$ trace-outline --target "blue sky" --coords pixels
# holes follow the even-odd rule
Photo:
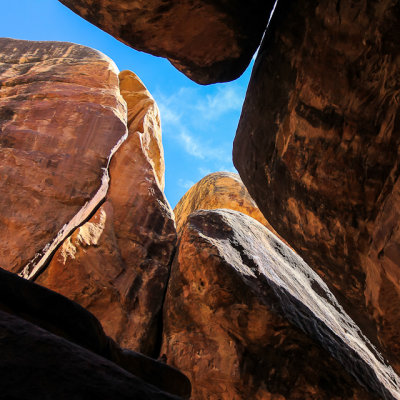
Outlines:
[[[11,2],[2,0],[0,4],[0,13],[2,20],[0,27],[0,36],[19,39],[68,41],[88,46],[99,50],[114,60],[120,70],[129,69],[136,73],[144,83],[155,99],[160,109],[161,115],[166,168],[166,184],[165,193],[173,208],[191,185],[210,172],[221,171],[235,171],[231,159],[232,145],[250,74],[250,67],[238,80],[228,83],[205,86],[197,85],[174,68],[167,60],[134,50],[79,17],[56,0],[15,0]]]

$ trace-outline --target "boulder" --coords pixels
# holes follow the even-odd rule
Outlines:
[[[148,384],[129,373],[115,364],[85,349],[34,325],[22,319],[0,311],[0,349],[1,353],[0,370],[2,386],[0,394],[0,399],[28,399],[36,400],[49,399],[82,400],[101,399],[105,400],[114,399],[161,400],[178,400],[179,397],[167,394],[154,386]]]
[[[399,99],[400,9],[396,1],[371,2],[365,0],[344,2],[330,0],[292,1],[281,0],[278,5],[257,57],[243,109],[234,145],[234,162],[245,185],[267,219],[273,226],[325,281],[347,311],[396,369],[400,373],[400,283],[400,185],[399,176],[400,124]]]
[[[51,254],[73,229],[88,217],[104,196],[108,185],[107,167],[112,153],[126,133],[126,105],[120,94],[117,67],[109,58],[95,50],[70,43],[52,42],[35,42],[2,38],[0,42],[0,182],[0,263],[2,268],[30,277],[44,266]]]
[[[50,340],[49,348],[44,351],[57,351],[51,347],[56,345],[62,339],[66,339],[60,343],[69,343],[65,346],[76,345],[87,350],[81,354],[89,363],[95,354],[110,361],[146,382],[159,388],[164,391],[188,398],[191,390],[190,383],[183,374],[161,362],[154,360],[139,353],[120,348],[113,340],[106,336],[98,320],[88,311],[76,303],[59,294],[4,270],[0,269],[0,309],[1,313],[0,331],[5,332],[8,337],[11,328],[16,323],[19,327],[21,318],[36,326],[26,325],[27,329],[17,330],[19,337],[15,344],[17,346],[18,341],[23,341],[23,334],[27,335],[27,346],[34,346],[34,342],[30,343],[32,333],[35,337],[38,327],[47,331],[45,335],[40,334],[37,338],[40,343],[42,336],[47,343],[48,333],[59,336]],[[2,335],[2,350],[9,358],[16,351],[14,344],[10,344]],[[22,352],[14,355],[21,363],[21,368],[27,368],[36,357],[27,355],[25,359]],[[65,362],[66,368],[61,374],[72,372],[73,366]],[[51,368],[45,365],[45,356],[39,360],[43,369]],[[76,391],[80,380],[76,377],[77,381],[73,386]],[[70,360],[64,354],[59,361]],[[0,364],[2,370],[9,364]],[[54,391],[48,377],[46,381]],[[27,383],[22,390],[27,390]],[[67,384],[67,379],[62,386]]]
[[[58,0],[79,15],[124,43],[138,50],[168,58],[179,70],[198,83],[207,84],[231,80],[241,75],[248,65],[259,44],[275,1],[271,0],[262,1],[250,0],[245,3],[238,0],[180,0],[176,1],[152,0],[141,0],[133,2],[128,0]]]
[[[261,213],[254,201],[249,194],[238,174],[227,172],[215,172],[206,176],[190,188],[178,203],[174,209],[177,229],[178,233],[182,230],[188,216],[193,212],[202,209],[212,210],[221,208],[239,211],[255,219],[273,231],[273,229]]]
[[[110,185],[104,201],[89,221],[75,230],[61,245],[45,270],[36,278],[36,282],[60,293],[79,303],[93,313],[101,322],[107,334],[124,347],[153,356],[158,356],[161,335],[160,330],[161,310],[169,274],[171,258],[175,248],[176,234],[173,213],[163,193],[164,177],[164,164],[159,113],[155,102],[138,77],[128,70],[120,73],[120,88],[128,107],[128,136],[114,155],[109,165]]]
[[[321,279],[299,256],[257,221],[239,212],[230,210],[201,210],[190,215],[183,230],[172,268],[164,310],[164,326],[162,352],[168,363],[179,368],[190,377],[193,389],[192,399],[230,400],[235,399],[371,399],[376,397],[384,399],[400,399],[400,378],[385,364],[380,355],[347,314]],[[361,387],[358,381],[373,394]]]

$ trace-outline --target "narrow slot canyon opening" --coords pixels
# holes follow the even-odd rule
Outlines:
[[[283,0],[250,0],[244,8],[240,1],[183,0],[152,9],[153,2],[135,1],[135,11],[144,13],[131,24],[128,3],[91,0],[41,0],[41,11],[29,0],[0,6],[5,24],[0,27],[0,39],[0,139],[0,240],[0,265],[12,273],[6,290],[23,283],[9,304],[0,298],[0,330],[4,311],[79,345],[81,333],[69,336],[76,314],[93,324],[89,329],[96,346],[83,346],[163,391],[189,398],[191,383],[193,400],[209,399],[211,392],[217,400],[253,398],[309,398],[372,399],[376,394],[386,400],[400,400],[399,348],[395,327],[400,318],[390,302],[400,298],[395,256],[398,252],[398,151],[397,121],[397,104],[385,91],[396,80],[391,58],[381,52],[395,53],[396,43],[385,27],[398,25],[390,3],[377,8],[355,10],[339,1],[297,3]],[[65,307],[59,316],[51,300],[56,294]],[[370,56],[375,51],[376,60],[385,61],[372,70]],[[383,48],[370,26],[382,35]],[[180,29],[171,31],[171,17]],[[362,46],[355,45],[366,31]],[[157,56],[136,51],[123,43]]]

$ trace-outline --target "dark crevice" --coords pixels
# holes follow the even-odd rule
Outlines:
[[[150,357],[156,358],[160,358],[160,360],[165,361],[160,353],[161,353],[163,333],[164,329],[164,306],[169,285],[172,270],[172,266],[178,249],[179,242],[178,239],[176,245],[171,254],[170,260],[168,264],[168,273],[166,282],[162,298],[159,314],[156,318],[157,319],[156,324],[156,336],[153,353]]]

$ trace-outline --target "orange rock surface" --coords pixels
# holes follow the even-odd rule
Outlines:
[[[238,174],[227,172],[216,172],[210,174],[203,178],[189,189],[176,206],[174,210],[177,228],[178,233],[181,231],[189,215],[193,212],[202,209],[210,209],[208,210],[223,208],[239,211],[255,219],[273,231],[273,229],[261,213],[254,201],[249,194]]]
[[[169,267],[176,240],[176,232],[172,211],[162,191],[164,178],[164,164],[158,108],[140,80],[131,72],[125,71],[120,74],[121,92],[128,104],[128,137],[113,157],[110,164],[110,186],[105,201],[88,222],[77,229],[60,247],[47,268],[35,281],[76,301],[92,312],[101,322],[107,334],[125,347],[149,354],[156,353],[160,314],[169,272]]]
[[[95,199],[102,185],[104,173],[112,149],[126,132],[126,105],[119,92],[118,71],[114,63],[107,57],[95,50],[70,43],[50,42],[34,42],[0,38],[0,242],[0,266],[17,273],[24,269],[25,276],[29,276],[42,257],[50,248],[57,235],[72,229],[73,225],[63,230],[63,226],[74,220],[77,224],[81,220],[76,215],[88,211],[91,200]]]
[[[257,221],[236,211],[220,210],[201,210],[190,215],[181,235],[172,268],[164,310],[163,352],[169,363],[188,375],[192,383],[192,400],[287,399],[317,400],[370,399],[376,398],[358,385],[357,380],[379,397],[389,399],[400,398],[400,379],[384,363],[354,322],[348,317],[324,283],[299,256]]]

